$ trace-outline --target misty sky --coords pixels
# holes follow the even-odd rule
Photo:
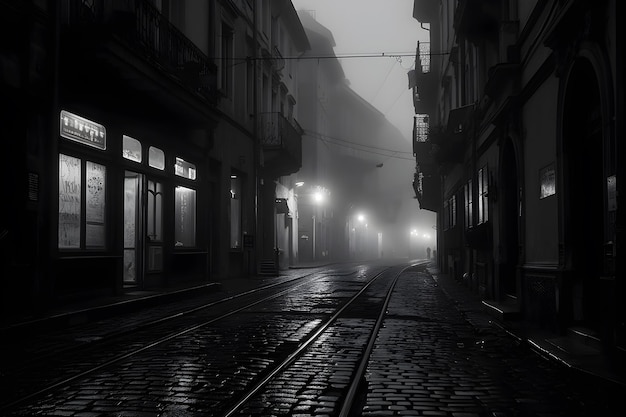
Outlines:
[[[339,56],[343,54],[398,53],[406,53],[414,55],[397,59],[390,57],[368,58],[351,58],[339,59],[353,90],[383,113],[391,123],[398,127],[410,144],[412,134],[413,106],[407,80],[407,72],[414,67],[414,57],[417,40],[428,41],[428,32],[420,28],[419,22],[412,18],[413,0],[292,0],[296,10],[313,10],[317,21],[326,27],[332,32],[336,42],[335,53]]]
[[[316,20],[331,31],[336,42],[335,53],[339,56],[346,54],[410,54],[405,57],[350,58],[340,59],[341,64],[353,90],[383,113],[389,121],[399,129],[407,140],[407,149],[411,149],[412,127],[414,112],[411,93],[408,87],[408,71],[414,67],[416,45],[418,40],[429,41],[429,33],[421,28],[419,22],[412,18],[413,0],[292,0],[295,9],[313,11]],[[406,186],[409,212],[406,219],[407,229],[415,227],[431,233],[436,221],[436,213],[420,210],[417,200],[409,196],[414,195],[411,186],[415,163],[399,159],[394,162],[406,166],[406,177],[397,180],[405,182]],[[384,163],[394,163],[390,160]]]

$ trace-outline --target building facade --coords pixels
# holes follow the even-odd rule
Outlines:
[[[300,227],[300,260],[325,260],[379,258],[386,254],[407,257],[408,236],[411,196],[410,181],[402,181],[413,169],[410,141],[386,119],[385,115],[360,96],[352,89],[334,52],[334,39],[331,32],[306,11],[300,11],[299,14],[312,48],[304,54],[300,63],[301,124],[304,130],[303,151],[306,157],[297,176],[305,184],[298,192]]]
[[[0,3],[3,39],[0,53],[2,101],[2,154],[14,156],[3,168],[3,184],[9,204],[3,205],[1,232],[4,309],[36,309],[98,295],[119,294],[130,290],[159,288],[257,273],[266,247],[275,248],[275,182],[300,168],[300,132],[292,127],[288,139],[280,135],[286,124],[297,127],[296,84],[294,65],[281,62],[281,55],[297,55],[309,45],[291,1],[219,1],[211,2],[130,0],[118,2],[67,0],[57,2],[43,1],[4,1]],[[268,113],[274,125],[263,124]]]
[[[417,71],[413,83],[416,113],[428,117],[427,137],[416,135],[417,191],[425,209],[438,211],[438,260],[441,268],[474,288],[493,309],[503,314],[512,313],[555,334],[575,330],[599,341],[612,354],[624,353],[625,335],[623,236],[623,180],[624,90],[623,5],[615,1],[461,1],[415,0],[414,17],[430,29],[429,59],[433,64],[429,72]]]

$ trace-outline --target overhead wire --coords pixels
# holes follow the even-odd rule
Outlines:
[[[388,158],[392,158],[405,160],[414,161],[414,158],[403,156],[401,154],[412,155],[412,152],[394,150],[368,145],[360,144],[356,142],[346,140],[333,137],[309,130],[304,130],[306,134],[319,140],[326,145],[333,145],[348,148],[357,151],[359,151],[384,156]]]

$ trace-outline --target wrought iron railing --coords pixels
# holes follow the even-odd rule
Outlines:
[[[67,0],[67,16],[69,25],[92,25],[109,28],[111,33],[129,45],[138,55],[151,62],[162,71],[175,78],[192,90],[211,100],[216,100],[217,68],[201,50],[166,18],[156,7],[146,0],[131,0],[111,2],[104,0]]]
[[[430,42],[422,42],[418,41],[417,49],[416,64],[416,68],[418,63],[421,67],[421,73],[425,74],[430,72],[431,64]]]
[[[297,160],[301,161],[302,149],[302,130],[295,121],[291,122],[280,113],[276,112],[260,113],[258,117],[260,141],[264,149],[271,150],[278,150],[283,149]]]

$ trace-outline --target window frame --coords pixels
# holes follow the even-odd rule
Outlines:
[[[465,228],[470,229],[475,226],[474,221],[474,210],[473,203],[474,205],[473,190],[473,180],[469,179],[463,186],[464,202],[464,212]]]
[[[488,198],[489,182],[489,178],[487,166],[486,165],[479,169],[477,174],[478,178],[478,214],[477,225],[483,224],[489,222],[489,203]]]
[[[99,158],[94,158],[88,154],[83,154],[65,149],[60,149],[57,155],[59,169],[57,177],[58,184],[57,229],[57,240],[56,247],[59,252],[106,252],[109,248],[109,229],[108,201],[109,195],[108,188],[109,166]],[[62,157],[77,159],[80,165],[79,169],[80,189],[79,194],[80,198],[78,220],[78,246],[62,246],[61,243],[62,215],[61,199],[62,191],[61,183],[63,174],[61,169]],[[100,200],[96,198],[98,185],[92,181],[98,181],[98,177],[88,178],[88,164],[93,164],[102,168],[102,192],[103,196]],[[88,245],[89,234],[87,232],[89,226],[98,226],[102,232],[102,245]],[[89,217],[89,207],[90,201],[99,206],[94,209],[100,211],[99,220]],[[89,192],[92,187],[96,188],[96,192]]]

